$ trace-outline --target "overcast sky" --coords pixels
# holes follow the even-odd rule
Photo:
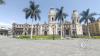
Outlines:
[[[82,11],[87,9],[88,8],[92,9],[91,10],[91,12],[95,12],[100,13],[100,0],[33,0],[37,3],[35,4],[39,4],[40,6],[41,12],[40,17],[41,15],[41,19],[40,23],[48,22],[48,13],[50,8],[61,8],[59,7],[64,6],[64,11],[69,15],[66,19],[69,21],[70,21],[71,15],[73,10],[75,9],[80,13]],[[25,16],[23,11],[22,10],[27,7],[29,6],[29,1],[31,0],[5,0],[5,4],[4,5],[0,5],[0,24],[9,25],[10,23],[10,26],[13,22],[20,23],[25,23]],[[31,19],[30,20],[29,18],[28,23],[31,23]],[[37,21],[38,22],[33,22],[35,23],[39,22]]]

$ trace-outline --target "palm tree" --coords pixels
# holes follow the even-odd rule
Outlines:
[[[26,7],[23,11],[25,12],[25,16],[26,22],[27,24],[28,17],[28,13],[29,13],[27,8]]]
[[[0,4],[4,4],[4,0],[0,0]]]
[[[61,33],[61,39],[63,39],[62,36],[62,24],[64,20],[66,17],[67,16],[69,16],[67,14],[63,12],[64,7],[62,7],[59,9],[57,8],[56,20],[60,21]]]
[[[37,21],[38,18],[40,21],[40,17],[39,13],[40,15],[39,5],[34,3],[34,1],[30,1],[30,5],[29,8],[25,8],[24,11],[26,16],[26,20],[30,17],[32,19],[31,32],[31,38],[32,40],[33,30],[33,20]]]
[[[84,22],[87,26],[88,36],[90,37],[89,25],[88,27],[89,24],[89,21],[92,22],[96,21],[95,20],[94,16],[98,14],[94,13],[90,13],[90,9],[86,9],[88,10],[82,12],[80,15],[82,16],[80,20],[80,23],[84,21]]]

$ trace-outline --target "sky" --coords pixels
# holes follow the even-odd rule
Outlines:
[[[64,11],[68,14],[68,18],[67,16],[66,20],[71,21],[71,15],[73,10],[76,10],[80,13],[84,10],[88,9],[89,7],[91,11],[89,12],[93,12],[100,13],[100,5],[99,7],[100,3],[100,0],[34,0],[35,3],[40,5],[41,14],[40,12],[41,19],[40,23],[43,24],[45,22],[49,23],[48,22],[48,13],[51,7],[52,8],[60,8],[62,5],[64,7]],[[11,26],[13,22],[20,24],[24,24],[26,22],[25,17],[25,13],[24,15],[23,9],[29,7],[29,1],[33,1],[31,0],[4,0],[5,2],[5,4],[1,5],[0,6],[0,25],[10,25]],[[28,22],[29,23],[31,23],[31,19],[29,17]],[[36,22],[33,23],[35,24],[39,22],[40,21],[36,21]]]

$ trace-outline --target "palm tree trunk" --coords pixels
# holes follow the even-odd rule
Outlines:
[[[53,40],[55,40],[54,37],[54,27],[53,30]]]
[[[87,21],[87,29],[89,38],[91,38],[89,29],[89,25]]]
[[[62,21],[60,19],[60,23],[61,31],[61,39],[63,39],[62,32]]]
[[[31,31],[31,38],[32,40],[33,32],[33,18],[32,20]]]
[[[61,27],[61,39],[63,39],[62,32],[62,24]]]
[[[37,37],[38,35],[38,26],[37,28]]]

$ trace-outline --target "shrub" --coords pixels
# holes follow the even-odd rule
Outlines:
[[[91,38],[97,39],[100,39],[100,36],[91,36]],[[77,36],[80,38],[90,38],[89,36]]]
[[[60,39],[60,36],[56,35],[52,36],[54,35],[48,35],[46,36],[43,35],[39,36],[33,36],[32,39],[35,40],[53,40],[54,37],[54,40]],[[22,35],[18,37],[16,38],[23,39],[30,39],[30,36],[29,36]]]
[[[93,38],[98,39],[100,39],[100,36],[93,36]]]
[[[24,39],[29,39],[31,37],[26,35],[20,35],[22,36],[18,36],[17,38]]]

